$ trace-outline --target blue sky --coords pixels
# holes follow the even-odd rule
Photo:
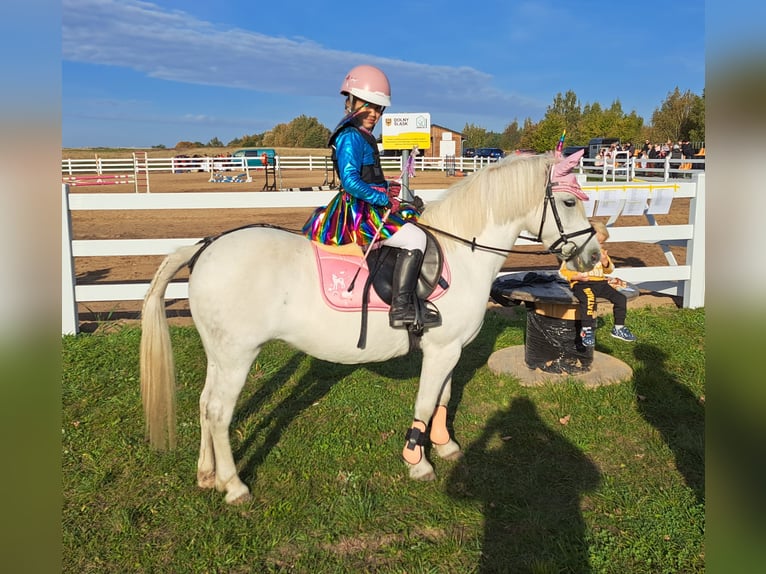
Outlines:
[[[705,80],[705,5],[701,2],[666,2],[655,8],[645,3],[617,6],[589,0],[567,3],[555,0],[460,2],[454,0],[321,3],[298,0],[260,3],[251,1],[203,2],[112,0],[62,0],[62,143],[64,147],[136,147],[162,144],[171,147],[182,140],[207,142],[215,136],[225,143],[246,134],[260,133],[305,114],[332,128],[342,114],[342,98],[337,92],[347,70],[363,62],[378,65],[388,74],[392,84],[392,112],[430,112],[432,122],[460,131],[468,123],[499,132],[514,120],[540,120],[557,94],[573,90],[582,105],[597,102],[606,107],[619,100],[625,112],[635,111],[649,123],[653,112],[676,87],[701,95]]]

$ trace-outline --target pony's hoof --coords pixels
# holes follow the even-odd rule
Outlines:
[[[439,454],[440,458],[447,461],[459,461],[464,457],[463,452],[458,449],[450,453],[443,455]]]
[[[252,496],[249,491],[247,491],[232,499],[227,495],[226,499],[225,499],[228,504],[235,505],[240,505],[248,503],[252,500]]]
[[[427,482],[432,481],[436,479],[436,475],[434,469],[429,463],[423,464],[422,461],[419,465],[410,466],[409,473],[410,478],[414,480]]]
[[[464,456],[459,446],[455,441],[451,440],[443,445],[434,445],[434,452],[441,458],[448,461],[456,461],[461,459]]]
[[[197,484],[199,488],[206,489],[211,489],[215,487],[215,472],[208,472],[206,473],[198,473],[197,478]]]
[[[225,497],[226,503],[233,505],[240,505],[248,502],[253,498],[249,490],[245,485],[240,483],[237,487],[229,489]]]
[[[413,479],[419,481],[424,482],[428,482],[435,481],[436,479],[436,475],[434,471],[431,471],[424,474],[425,475],[416,476],[412,476]]]

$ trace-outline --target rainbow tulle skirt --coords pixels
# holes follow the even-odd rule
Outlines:
[[[403,204],[397,213],[389,214],[384,224],[382,221],[387,207],[374,205],[357,198],[342,190],[324,207],[317,208],[303,226],[302,231],[309,239],[328,245],[338,245],[354,243],[366,248],[380,228],[379,239],[386,239],[392,235],[406,223],[416,221],[420,213],[413,207]]]

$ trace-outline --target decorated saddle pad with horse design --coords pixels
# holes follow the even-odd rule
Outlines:
[[[367,309],[375,311],[388,311],[391,300],[391,285],[397,249],[383,246],[373,249],[363,264],[363,251],[355,244],[331,246],[311,241],[316,260],[322,295],[326,303],[334,309],[342,311],[362,311],[365,291],[369,288]],[[441,297],[449,286],[450,272],[446,260],[443,260],[439,246],[430,237],[417,289],[419,298],[433,301]],[[369,279],[372,271],[373,278]]]

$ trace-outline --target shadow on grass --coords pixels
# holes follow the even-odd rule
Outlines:
[[[646,421],[656,428],[674,454],[677,469],[683,477],[688,487],[692,489],[698,502],[702,503],[705,499],[705,466],[704,451],[705,415],[704,408],[699,399],[666,368],[667,353],[655,346],[638,343],[633,351],[641,366],[634,370],[634,384],[637,397],[637,408]]]
[[[571,443],[545,425],[538,414],[535,405],[527,398],[515,398],[508,409],[497,413],[491,418],[480,437],[465,450],[465,455],[448,480],[448,492],[457,499],[475,499],[483,503],[484,535],[479,572],[590,572],[584,520],[580,509],[581,499],[585,493],[595,490],[600,482],[600,474],[595,464]]]
[[[240,468],[240,477],[248,484],[255,483],[257,468],[264,461],[293,420],[303,411],[322,398],[337,381],[349,376],[358,368],[365,368],[374,374],[393,379],[418,379],[423,355],[418,349],[405,356],[380,363],[370,363],[362,365],[343,365],[312,359],[309,370],[293,385],[293,389],[275,407],[267,407],[285,383],[294,375],[305,355],[298,352],[276,372],[268,376],[235,412],[232,428],[241,420],[245,420],[261,410],[266,412],[256,425],[248,429],[248,435],[236,448],[234,454],[235,460],[243,459]],[[452,392],[448,410],[448,427],[454,437],[453,420],[465,387],[478,369],[486,365],[489,355],[493,352],[496,339],[509,324],[494,316],[488,316],[481,331],[475,340],[464,349],[453,375]],[[401,429],[402,445],[411,420],[403,420]],[[417,387],[412,388],[412,409],[416,398]],[[260,436],[264,430],[266,435]]]
[[[448,404],[447,425],[451,437],[460,444],[460,437],[455,436],[454,425],[454,418],[461,402],[467,385],[475,375],[476,371],[486,366],[490,356],[495,349],[496,340],[512,323],[491,312],[487,312],[484,323],[477,337],[469,344],[463,348],[462,353],[452,373],[451,397]],[[366,366],[371,371],[384,376],[397,378],[419,378],[422,361],[422,353],[417,349],[406,356],[388,362]],[[411,421],[403,421],[402,434],[402,447],[405,442],[404,436],[409,428]],[[414,406],[416,398],[417,387],[413,387],[412,400],[412,412],[414,416]],[[430,457],[431,444],[426,445],[426,455]],[[518,329],[523,330],[522,323],[518,323]]]
[[[266,407],[273,397],[297,370],[305,355],[296,352],[291,359],[258,388],[236,412],[232,427],[236,424],[237,420],[243,420],[260,411],[265,410],[266,414],[260,418],[258,424],[249,429],[248,435],[234,452],[235,461],[244,457],[240,472],[240,476],[245,483],[252,484],[256,479],[257,467],[262,464],[292,422],[302,412],[323,397],[337,381],[350,375],[359,366],[331,364],[313,358],[310,368],[293,387],[292,391],[273,408]],[[264,437],[260,436],[262,431],[267,431]]]

